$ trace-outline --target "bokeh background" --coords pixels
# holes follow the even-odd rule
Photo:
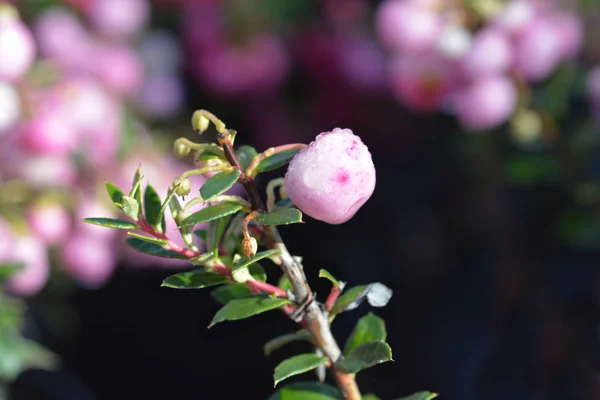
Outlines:
[[[0,3],[0,262],[21,262],[25,267],[5,283],[0,300],[0,395],[13,399],[266,399],[272,391],[271,370],[281,360],[304,347],[292,346],[266,358],[261,343],[296,326],[275,313],[205,329],[218,307],[205,291],[179,291],[159,287],[162,279],[187,266],[140,256],[125,248],[122,235],[79,223],[83,217],[116,215],[102,186],[106,180],[127,186],[139,164],[163,197],[173,178],[189,166],[171,156],[171,142],[181,135],[199,141],[188,123],[193,109],[208,108],[238,132],[237,142],[259,148],[294,142],[310,142],[318,133],[338,127],[351,128],[369,146],[378,172],[375,194],[351,221],[335,227],[307,218],[307,224],[281,229],[291,251],[304,257],[307,276],[321,297],[329,288],[316,277],[322,267],[351,285],[380,281],[395,290],[389,306],[373,311],[385,318],[395,361],[359,374],[360,389],[390,400],[423,389],[440,392],[442,400],[599,399],[600,395],[600,73],[600,3],[595,0],[19,0]],[[341,316],[332,329],[342,343],[367,305]]]

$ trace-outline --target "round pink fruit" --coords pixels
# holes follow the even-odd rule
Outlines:
[[[21,79],[29,69],[35,58],[35,44],[32,36],[28,28],[19,20],[17,11],[14,7],[6,4],[0,4],[0,80],[15,81]]]
[[[292,202],[306,214],[316,219],[332,224],[340,224],[348,221],[369,198],[374,191],[376,180],[375,168],[370,153],[359,137],[353,134],[352,130],[336,128],[332,131],[321,133],[309,146],[298,153],[290,163],[285,178],[285,187]]]

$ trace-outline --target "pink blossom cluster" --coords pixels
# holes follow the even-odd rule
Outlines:
[[[488,9],[464,8],[461,2],[449,2],[434,0],[385,0],[378,9],[376,16],[376,29],[380,39],[390,51],[389,77],[393,93],[399,102],[414,111],[427,113],[445,109],[454,114],[464,128],[471,131],[479,131],[493,128],[507,121],[516,110],[520,93],[518,88],[547,79],[560,64],[576,57],[582,45],[582,23],[574,13],[559,8],[558,2],[542,0],[512,0],[505,2],[490,2],[494,7]]]
[[[145,32],[151,6],[147,0],[86,0],[69,2],[79,8],[54,7],[46,10],[27,26],[14,6],[0,3],[0,167],[0,262],[20,262],[24,267],[8,284],[9,290],[20,295],[33,295],[44,287],[50,273],[50,254],[55,254],[56,264],[85,286],[98,287],[110,277],[120,257],[135,258],[137,254],[119,251],[114,230],[78,223],[82,218],[92,216],[117,217],[103,187],[105,180],[121,183],[125,191],[129,190],[134,172],[140,163],[144,166],[144,176],[163,191],[182,170],[176,161],[150,150],[153,145],[142,124],[133,117],[132,109],[156,118],[171,118],[182,106],[183,91],[177,72],[181,62],[181,53],[174,38],[161,31]],[[134,153],[125,145],[128,140],[136,142]],[[175,230],[174,221],[169,221],[168,229]]]

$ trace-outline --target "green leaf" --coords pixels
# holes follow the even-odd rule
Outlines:
[[[233,265],[232,270],[234,272],[238,270],[246,267],[256,262],[265,258],[271,257],[275,255],[280,254],[281,250],[277,249],[271,249],[259,252],[253,257],[249,259],[243,256],[238,262]]]
[[[229,302],[222,308],[217,313],[214,317],[209,327],[211,327],[218,323],[225,321],[238,320],[243,319],[275,309],[282,307],[284,305],[289,303],[288,299],[277,298],[273,298],[266,296],[255,296],[247,298],[236,299]]]
[[[161,239],[141,234],[139,234],[135,232],[128,232],[128,235],[143,241],[146,242],[156,244],[160,246],[164,246],[168,244],[168,240],[164,239]]]
[[[364,293],[368,287],[368,285],[360,285],[351,288],[343,293],[335,302],[331,312],[333,314],[337,314],[342,312],[352,303]]]
[[[212,160],[217,159],[222,159],[222,150],[220,153],[220,147],[219,147],[215,144],[213,149],[209,148],[203,149],[201,154],[197,157],[196,162],[200,162]]]
[[[262,173],[274,170],[281,167],[285,165],[291,161],[294,156],[300,151],[298,150],[287,150],[273,155],[264,159],[259,162],[256,169],[257,173]]]
[[[327,357],[323,357],[312,353],[303,354],[297,355],[281,362],[275,369],[274,374],[274,382],[275,386],[280,382],[292,376],[298,375],[315,369],[327,361]]]
[[[142,195],[141,186],[142,180],[141,167],[137,167],[132,184],[132,188],[129,194],[129,196],[135,198],[138,202],[138,204],[142,205]]]
[[[363,343],[351,351],[346,358],[337,363],[337,367],[343,372],[348,373],[356,373],[366,368],[368,368],[377,364],[392,360],[392,352],[390,346],[386,343],[382,341],[372,341],[370,342]]]
[[[362,396],[362,400],[382,400],[379,397],[373,394],[369,394]]]
[[[217,251],[225,230],[227,226],[233,217],[233,215],[230,215],[210,222],[209,223],[205,240],[206,241],[207,249],[212,252]]]
[[[162,204],[162,202],[159,196],[155,190],[151,185],[147,185],[145,190],[143,199],[145,216],[146,219],[149,224],[154,227],[158,227],[161,223],[162,216],[160,212]]]
[[[189,260],[192,265],[199,266],[206,266],[207,263],[215,257],[214,253],[210,252],[208,252],[196,257],[192,258]]]
[[[243,284],[231,284],[224,286],[220,287],[212,291],[211,294],[214,300],[222,304],[226,304],[232,300],[237,299],[243,298],[254,295],[254,294],[247,285]]]
[[[268,400],[342,400],[343,398],[338,389],[330,385],[316,382],[296,382],[285,386],[271,396]]]
[[[278,287],[282,289],[287,291],[288,290],[292,291],[293,289],[293,287],[291,283],[285,274],[281,276],[278,282]]]
[[[0,263],[0,281],[3,281],[9,278],[18,271],[23,268],[23,265],[18,263]]]
[[[258,154],[255,148],[247,145],[243,145],[238,148],[236,152],[238,158],[244,170],[248,168],[252,161],[254,157]]]
[[[384,320],[372,313],[369,313],[358,321],[346,343],[344,350],[344,355],[348,355],[353,350],[360,345],[367,342],[376,341],[385,341],[387,336]]]
[[[112,184],[107,182],[105,185],[109,196],[114,204],[120,207],[121,205],[124,194],[118,187]]]
[[[293,208],[285,208],[283,209],[279,209],[272,212],[261,214],[255,218],[256,222],[262,225],[286,225],[294,223],[302,223],[302,214],[299,209]]]
[[[198,211],[184,219],[181,223],[181,226],[191,226],[200,223],[204,222],[208,222],[240,211],[243,207],[242,205],[234,203],[221,203],[216,205],[207,207]]]
[[[438,397],[440,395],[439,394],[426,391],[421,391],[423,392],[418,392],[411,395],[410,396],[396,399],[397,400],[431,400]]]
[[[111,228],[115,228],[119,229],[130,230],[137,229],[138,225],[132,222],[124,220],[119,219],[103,218],[86,218],[82,220],[84,222],[95,225]]]
[[[206,241],[207,237],[207,230],[205,229],[197,229],[192,233],[203,241]]]
[[[189,271],[176,274],[169,277],[164,280],[161,286],[178,289],[198,289],[216,285],[224,284],[228,282],[228,278],[222,275],[212,273],[203,269],[196,269],[198,270]]]
[[[137,220],[138,218],[140,208],[140,204],[137,199],[129,196],[123,196],[122,199],[123,211],[125,215],[134,220]]]
[[[278,209],[285,208],[289,208],[294,207],[294,204],[290,198],[285,198],[280,200],[275,204],[277,210]]]
[[[167,258],[186,259],[188,258],[172,250],[168,250],[157,244],[151,243],[146,242],[137,238],[127,238],[126,243],[131,247],[139,252],[160,257]]]
[[[249,270],[250,274],[254,279],[262,282],[266,282],[267,276],[265,271],[261,265],[257,263],[254,263],[249,266],[248,270]]]
[[[339,283],[337,279],[333,277],[333,275],[326,270],[324,269],[320,269],[319,273],[319,277],[322,278],[328,279],[334,286],[335,287],[339,286]]]
[[[286,334],[276,337],[266,342],[263,348],[266,356],[270,355],[275,351],[281,348],[287,344],[297,341],[305,341],[312,342],[312,338],[309,332],[303,329],[297,332]]]
[[[201,188],[200,193],[203,199],[207,201],[216,196],[221,194],[229,189],[237,182],[239,177],[242,173],[238,170],[234,170],[232,171],[223,171],[216,174],[207,180]]]

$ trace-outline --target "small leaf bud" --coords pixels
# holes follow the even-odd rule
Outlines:
[[[192,117],[192,128],[196,131],[202,133],[208,129],[210,122],[204,115],[202,115],[201,111],[195,111]]]
[[[182,178],[177,178],[173,180],[173,185],[176,194],[182,197],[188,195],[190,192],[191,188],[191,184],[189,179],[188,178],[180,179]]]
[[[253,237],[249,236],[243,239],[242,244],[242,250],[244,254],[247,258],[251,258],[255,256],[258,248],[257,240]]]
[[[189,154],[191,150],[190,146],[184,138],[179,138],[174,142],[173,149],[174,154],[179,158],[183,158]]]

